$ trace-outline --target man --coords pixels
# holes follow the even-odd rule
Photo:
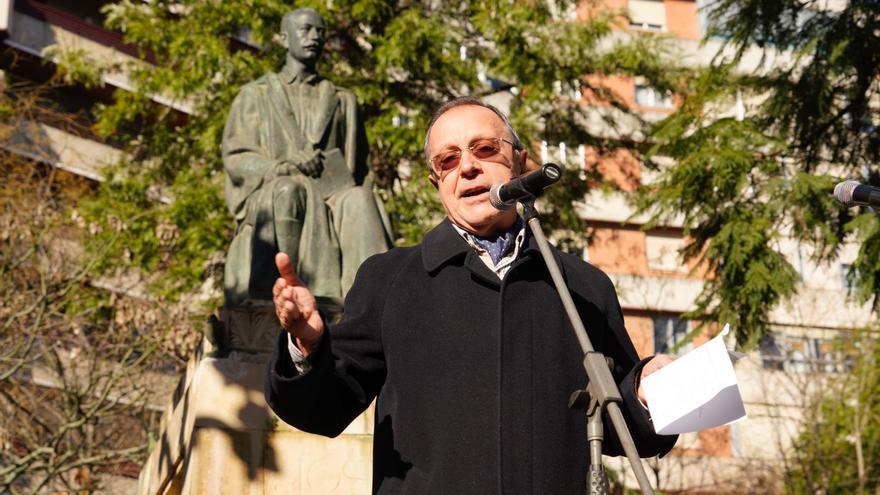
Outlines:
[[[270,73],[242,87],[230,110],[224,133],[223,156],[227,173],[226,192],[227,202],[237,221],[236,235],[230,247],[225,278],[226,300],[228,306],[244,305],[248,299],[271,299],[271,273],[275,273],[274,256],[279,251],[288,254],[301,277],[317,295],[340,299],[351,285],[358,266],[370,255],[385,251],[389,245],[382,211],[369,186],[365,136],[354,95],[319,76],[316,70],[324,45],[324,21],[313,9],[297,9],[285,15],[281,24],[280,40],[287,50],[286,62],[280,73]]]
[[[568,395],[586,385],[581,352],[536,245],[514,210],[498,211],[488,201],[489,188],[522,172],[527,155],[503,113],[474,99],[463,98],[441,106],[430,123],[425,145],[432,176],[448,218],[425,236],[421,246],[394,249],[365,261],[346,300],[343,321],[327,330],[308,289],[297,280],[285,255],[276,258],[282,275],[273,288],[277,314],[284,330],[268,370],[266,399],[282,419],[303,430],[334,437],[377,396],[374,445],[374,493],[493,493],[584,494],[588,455],[585,412],[567,408]],[[677,438],[654,435],[646,409],[636,395],[638,380],[671,360],[665,356],[640,362],[623,326],[620,307],[610,280],[599,270],[571,255],[555,252],[594,346],[614,360],[613,374],[625,399],[622,409],[643,457],[668,452]],[[623,452],[606,419],[605,453],[619,455]]]

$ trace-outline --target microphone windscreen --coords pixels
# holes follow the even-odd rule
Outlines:
[[[510,209],[514,206],[515,202],[504,202],[500,197],[500,191],[504,183],[497,183],[490,187],[489,196],[489,200],[491,205],[495,208],[502,211]]]
[[[854,189],[861,184],[853,180],[847,180],[836,185],[834,189],[834,195],[837,200],[847,206],[852,206],[853,195]]]

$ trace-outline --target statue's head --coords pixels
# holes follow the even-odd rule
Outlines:
[[[322,55],[325,39],[325,25],[322,17],[314,9],[302,8],[286,13],[282,19],[280,36],[281,42],[291,56],[306,65],[313,68]]]

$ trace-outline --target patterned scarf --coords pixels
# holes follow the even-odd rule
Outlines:
[[[516,223],[507,231],[488,237],[481,237],[471,234],[469,234],[474,243],[486,251],[489,255],[495,265],[497,265],[503,257],[513,249],[515,242],[517,236],[522,227],[522,220],[518,217]]]

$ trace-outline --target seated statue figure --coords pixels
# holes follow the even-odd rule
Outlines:
[[[387,250],[390,244],[387,216],[372,191],[366,160],[366,138],[354,94],[319,76],[316,68],[324,47],[324,21],[315,10],[297,9],[283,16],[280,38],[287,50],[286,63],[280,72],[267,74],[243,86],[232,104],[225,126],[222,152],[226,173],[226,201],[236,221],[236,231],[227,257],[224,286],[227,307],[246,306],[255,301],[272,301],[271,287],[278,274],[274,261],[276,252],[286,252],[293,261],[296,272],[316,295],[337,300],[342,298],[352,283],[358,266],[370,255]]]

